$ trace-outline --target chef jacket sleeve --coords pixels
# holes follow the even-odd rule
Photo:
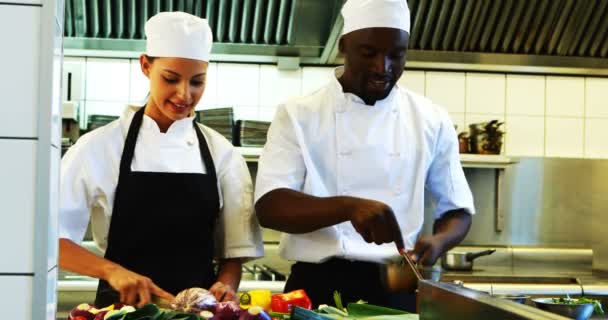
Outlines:
[[[85,136],[79,141],[68,150],[61,160],[60,178],[59,211],[58,219],[59,233],[59,238],[66,238],[78,243],[82,242],[89,222],[91,209],[94,199],[94,195],[95,190],[89,170],[90,162],[94,159],[90,159]]]
[[[244,159],[236,149],[230,145],[229,150],[219,162],[218,178],[223,200],[223,205],[220,211],[216,236],[216,256],[220,258],[251,258],[263,256],[263,246],[260,226],[253,209],[253,188],[250,174]]]
[[[269,129],[267,137],[267,141],[261,155],[258,164],[258,170],[256,178],[255,203],[265,194],[275,189],[284,188],[301,191],[304,181],[306,170],[301,147],[296,136],[295,128],[285,105],[280,105],[277,109],[276,115]]]
[[[441,120],[434,149],[433,158],[427,173],[426,183],[426,187],[434,197],[437,203],[435,214],[435,219],[439,218],[448,211],[459,209],[463,209],[470,214],[474,214],[475,212],[472,194],[465,177],[460,160],[457,135],[452,123],[447,113],[441,110],[440,115]]]

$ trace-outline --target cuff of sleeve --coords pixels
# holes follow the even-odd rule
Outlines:
[[[239,248],[227,249],[224,253],[220,258],[226,259],[241,258],[246,261],[265,256],[264,255],[264,250],[262,245],[258,247],[251,247]]]

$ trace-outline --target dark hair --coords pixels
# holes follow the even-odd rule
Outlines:
[[[157,60],[157,57],[147,56],[149,55],[144,54],[144,55],[148,60],[150,63],[153,63],[156,58]]]

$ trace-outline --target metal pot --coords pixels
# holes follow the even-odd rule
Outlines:
[[[448,252],[442,256],[442,265],[444,269],[449,270],[456,270],[467,271],[473,269],[473,260],[479,257],[492,254],[497,250],[493,249],[474,253],[470,252]]]

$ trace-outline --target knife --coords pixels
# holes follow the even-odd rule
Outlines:
[[[409,266],[416,277],[418,281],[424,280],[416,265],[410,258],[406,252],[404,248],[403,249],[399,249],[399,252],[400,254]]]

